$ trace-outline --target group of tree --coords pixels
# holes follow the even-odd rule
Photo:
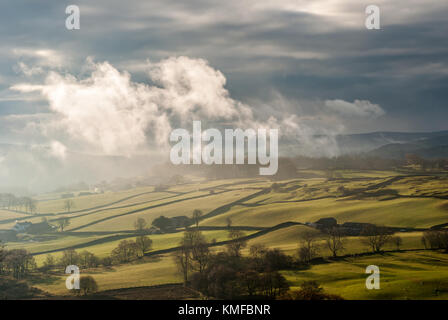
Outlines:
[[[56,268],[65,270],[66,267],[70,265],[75,265],[83,269],[95,268],[102,265],[103,266],[108,267],[114,264],[118,264],[127,263],[137,259],[143,257],[145,253],[151,250],[152,246],[152,240],[147,236],[142,235],[136,237],[135,241],[129,240],[123,240],[118,243],[117,247],[113,249],[110,255],[103,258],[100,258],[91,252],[84,250],[79,252],[74,249],[67,249],[63,251],[61,257],[57,259],[51,254],[48,254],[45,259],[41,268],[41,271],[48,272]]]
[[[312,260],[319,257],[319,253],[323,248],[327,248],[330,252],[333,258],[335,258],[339,256],[346,250],[347,238],[341,228],[336,226],[331,228],[321,230],[322,234],[316,231],[308,231],[301,234],[299,245],[297,252],[298,261],[304,264],[310,264]],[[367,247],[373,253],[377,253],[381,252],[386,244],[393,244],[399,251],[402,244],[402,238],[398,236],[393,236],[393,233],[388,228],[374,225],[367,225],[362,231],[360,235],[361,243]],[[430,243],[429,239],[426,243]]]
[[[368,225],[370,226],[365,227],[361,234],[362,238],[362,242],[369,247],[370,247],[373,253],[377,253],[381,252],[383,248],[386,244],[391,243],[393,238],[390,230],[385,227],[378,226],[372,225]]]
[[[444,229],[437,230],[433,230],[429,229],[431,230],[424,231],[421,240],[425,248],[430,249],[442,249],[446,252],[448,252],[448,230]]]
[[[100,265],[108,267],[114,264],[118,264],[127,263],[137,259],[143,257],[145,253],[151,250],[152,246],[152,240],[148,237],[143,235],[136,237],[135,241],[129,240],[123,240],[118,243],[117,247],[113,249],[110,255],[104,258],[100,258],[90,252],[85,250],[79,253],[73,249],[64,250],[60,259],[56,260],[51,254],[47,255],[43,268],[47,270],[60,266],[64,268],[69,265],[75,265],[85,269],[98,267]]]
[[[31,299],[37,296],[42,294],[42,291],[36,288],[30,286],[24,281],[7,277],[0,276],[0,301],[5,300]]]
[[[114,264],[128,263],[141,257],[148,251],[151,250],[152,244],[152,240],[146,236],[138,236],[135,241],[129,240],[124,240],[120,241],[116,248],[112,250],[111,254],[103,258],[98,257],[94,253],[84,250],[79,252],[74,249],[67,249],[63,251],[61,256],[57,259],[52,254],[48,254],[45,259],[41,268],[42,271],[48,272],[54,269],[60,269],[65,270],[66,266],[73,265],[79,266],[82,269],[88,269],[103,266],[108,267]]]
[[[144,256],[144,254],[152,249],[152,240],[147,236],[142,235],[137,237],[135,241],[129,240],[124,240],[120,241],[117,247],[113,249],[110,256],[111,262],[116,264],[127,263],[142,257]]]
[[[172,225],[171,220],[163,215],[159,217],[154,219],[151,225],[159,229],[163,232],[165,232],[171,229]]]
[[[138,236],[135,241],[129,240],[124,240],[120,241],[117,247],[113,249],[110,255],[103,258],[98,257],[93,253],[86,250],[79,252],[74,249],[67,249],[63,251],[61,257],[57,259],[51,254],[48,254],[45,259],[41,268],[41,271],[48,272],[54,269],[65,270],[66,267],[70,265],[75,265],[83,269],[95,268],[101,266],[108,267],[114,264],[128,263],[141,257],[148,251],[151,250],[152,244],[152,240],[146,236]]]
[[[322,245],[318,243],[319,237],[323,236],[316,231],[306,231],[301,235],[297,252],[298,262],[305,264],[309,264],[313,259],[317,257],[322,247]],[[331,253],[332,257],[335,258],[339,255],[346,250],[346,243],[347,241],[341,229],[337,227],[332,227],[330,228],[321,230],[323,231],[324,244]]]
[[[15,249],[7,250],[4,245],[0,243],[0,275],[9,275],[16,279],[20,279],[24,277],[29,274],[32,270],[36,268],[36,264],[33,256],[27,251],[23,249]]]
[[[162,232],[170,232],[174,231],[178,228],[185,228],[191,225],[194,221],[194,217],[190,218],[186,216],[178,216],[169,218],[162,215],[152,221],[152,226],[158,229]],[[197,217],[196,219],[200,218]]]
[[[424,171],[429,170],[435,170],[433,169],[439,170],[444,169],[448,167],[448,159],[426,159],[416,154],[406,154],[405,156],[405,160],[407,165],[417,166],[422,170]]]
[[[0,207],[5,208],[9,210],[15,210],[20,211],[18,210],[24,211],[31,214],[36,213],[37,209],[37,202],[36,200],[31,198],[32,197],[18,197],[13,194],[9,193],[3,193],[1,194],[0,195]]]
[[[248,258],[242,255],[242,251],[247,245],[244,234],[233,229],[229,231],[229,241],[226,246],[226,250],[218,253],[210,252],[210,245],[202,234],[197,228],[186,230],[177,251],[173,254],[175,263],[183,277],[185,285],[189,285],[206,296],[221,299],[233,299],[247,296],[273,299],[285,293],[289,288],[287,281],[277,270],[291,267],[292,259],[278,250],[271,250],[261,246],[251,247],[251,254]]]
[[[82,269],[86,269],[95,268],[103,264],[103,260],[94,254],[86,250],[78,252],[74,249],[67,249],[62,252],[61,258],[56,259],[52,254],[48,254],[45,259],[41,268],[41,271],[48,272],[56,268],[56,269],[65,271],[65,268],[70,265],[76,265]]]
[[[292,159],[297,167],[319,170],[324,170],[330,172],[333,170],[384,170],[394,169],[403,166],[407,163],[403,160],[389,159],[378,157],[362,155],[345,155],[331,158],[324,157],[318,158],[313,157],[299,156]]]
[[[392,170],[398,168],[402,168],[411,165],[415,166],[424,171],[429,169],[434,170],[442,170],[448,167],[448,159],[432,159],[424,158],[416,154],[405,154],[403,158],[399,159],[400,158],[395,159],[377,156],[362,154],[356,155],[344,155],[330,158],[324,157],[319,158],[303,156],[300,156],[290,159],[297,167],[319,170],[323,170],[327,172],[327,178],[337,178],[336,176],[332,176],[334,170]]]

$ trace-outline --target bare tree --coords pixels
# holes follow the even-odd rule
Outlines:
[[[264,261],[264,259],[268,250],[266,246],[261,244],[255,244],[251,246],[249,250],[251,258],[253,259],[255,266],[256,269],[259,270],[263,269]]]
[[[308,232],[304,232],[301,236],[301,240],[300,240],[298,252],[299,260],[303,262],[308,263],[315,257],[316,257],[319,250],[319,246],[316,243],[317,238],[315,233],[314,232],[306,231]]]
[[[226,245],[228,253],[232,256],[236,257],[240,257],[241,255],[241,250],[245,248],[247,245],[247,241],[243,239],[244,235],[245,235],[242,231],[233,229],[229,229],[229,236],[230,242]]]
[[[286,293],[289,289],[289,285],[285,278],[277,271],[266,272],[266,273],[262,274],[261,279],[261,291],[264,296],[270,299],[275,299],[276,297]]]
[[[427,248],[428,250],[428,246],[429,244],[426,238],[427,237],[422,236],[421,238],[421,242],[426,250]]]
[[[134,227],[137,231],[141,232],[145,230],[147,226],[147,224],[146,220],[140,217],[134,223]]]
[[[188,276],[191,271],[196,271],[202,274],[208,266],[211,260],[211,254],[209,250],[209,245],[202,234],[199,230],[187,230],[181,240],[179,249],[174,254],[174,260],[180,271],[183,275],[185,287],[188,282]]]
[[[192,269],[197,271],[202,274],[210,263],[210,258],[211,254],[209,248],[209,246],[205,238],[200,231],[196,230],[187,231],[187,236],[192,240],[188,240],[191,242],[191,255]]]
[[[179,250],[175,251],[173,257],[175,262],[178,267],[179,271],[183,274],[184,284],[184,286],[187,286],[188,280],[188,276],[190,271],[191,263],[191,247],[184,237],[181,241],[180,245]]]
[[[70,265],[77,265],[80,260],[79,254],[73,249],[67,249],[63,251],[62,256],[60,259],[60,264],[64,269],[64,271],[66,267]]]
[[[33,256],[24,249],[13,249],[6,252],[6,255],[4,259],[4,263],[6,268],[11,274],[15,279],[19,279],[26,275],[30,270],[36,267],[36,264]]]
[[[399,236],[394,236],[392,239],[392,241],[395,245],[398,251],[399,251],[403,241],[402,242],[402,238]]]
[[[64,201],[64,210],[66,210],[69,214],[71,210],[71,209],[75,207],[75,204],[73,200],[69,199],[68,199]]]
[[[70,219],[66,217],[65,217],[58,219],[56,222],[57,226],[59,227],[61,232],[63,232],[65,227],[69,226],[70,224]]]
[[[365,228],[361,233],[363,237],[362,242],[366,245],[370,247],[373,253],[377,253],[381,251],[385,244],[391,240],[391,234],[387,228],[371,225]]]
[[[249,296],[253,296],[260,288],[262,283],[261,278],[259,273],[253,270],[246,270],[241,273],[241,276],[242,284]]]
[[[230,229],[232,225],[232,221],[230,217],[227,217],[226,220],[227,228],[229,228]]]
[[[448,253],[448,231],[444,229],[442,230],[426,230],[423,234],[422,238],[422,242],[425,246],[425,248],[438,249],[444,249],[446,253],[447,251]]]
[[[203,212],[201,210],[197,209],[196,208],[193,212],[192,218],[194,222],[194,224],[195,222],[197,229],[201,218],[203,214]]]
[[[333,256],[333,257],[337,257],[338,253],[344,251],[345,249],[345,239],[342,233],[340,228],[336,227],[335,227],[328,229],[326,232],[326,241],[327,245]]]
[[[22,199],[21,197],[21,203],[24,205],[25,209],[26,212],[35,213],[35,212],[37,208],[37,201],[31,198],[27,197],[23,197]]]

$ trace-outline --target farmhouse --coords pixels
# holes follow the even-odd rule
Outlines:
[[[26,222],[28,221],[22,222],[17,222],[16,220],[16,224],[15,224],[12,229],[17,232],[24,232],[33,224],[30,222]]]
[[[314,223],[318,229],[330,229],[337,226],[337,221],[336,219],[332,217],[327,217],[329,218],[322,218],[317,221]]]
[[[47,232],[53,231],[56,227],[57,226],[50,225],[47,221],[43,221],[43,222],[33,224],[26,229],[26,232],[29,234],[41,234]]]

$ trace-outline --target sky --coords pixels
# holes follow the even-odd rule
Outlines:
[[[448,83],[448,2],[437,0],[360,1],[356,0],[306,0],[150,1],[43,1],[16,1],[0,3],[0,182],[0,186],[23,185],[28,189],[49,188],[79,179],[98,179],[106,177],[119,166],[124,175],[136,174],[141,165],[160,158],[169,153],[168,137],[171,130],[178,127],[191,128],[191,120],[200,120],[210,127],[280,128],[282,136],[294,140],[306,154],[334,156],[338,153],[333,137],[338,134],[384,131],[429,131],[446,130]],[[365,28],[366,7],[372,3],[380,8],[381,30],[369,30]],[[67,30],[65,25],[67,5],[77,5],[80,10],[80,30]],[[317,141],[313,137],[324,134],[330,138]]]

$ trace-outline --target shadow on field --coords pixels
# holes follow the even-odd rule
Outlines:
[[[60,276],[51,273],[46,274],[40,273],[33,273],[27,277],[27,281],[30,285],[34,286],[35,285],[51,285],[57,283],[55,282],[60,282]]]

